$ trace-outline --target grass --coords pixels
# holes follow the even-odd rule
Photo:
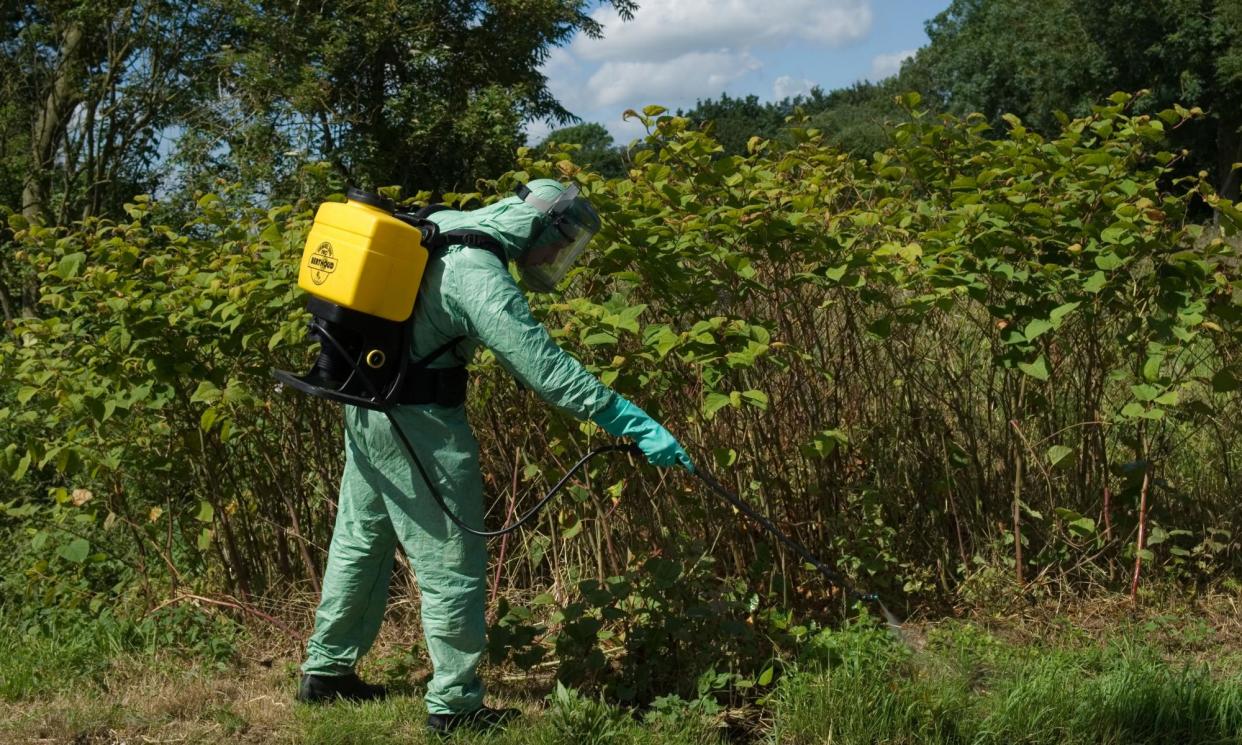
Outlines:
[[[1242,683],[1236,639],[1219,634],[1220,621],[1169,614],[1144,619],[1097,624],[1089,630],[1075,619],[1055,618],[1037,628],[982,620],[942,622],[911,629],[916,651],[902,645],[880,628],[862,624],[819,634],[747,710],[723,711],[711,704],[665,699],[647,712],[635,713],[568,689],[547,690],[545,681],[500,685],[490,703],[521,708],[525,716],[505,732],[488,736],[460,735],[450,742],[551,745],[704,745],[742,741],[768,745],[834,744],[1105,745],[1139,743],[1242,744]],[[270,640],[243,639],[228,662],[221,662],[209,643],[177,654],[159,625],[143,629],[80,629],[78,633],[15,636],[13,628],[0,625],[0,639],[8,653],[0,657],[0,742],[97,744],[129,742],[228,743],[299,743],[338,745],[439,742],[421,732],[425,715],[417,682],[408,683],[386,702],[308,707],[293,704],[297,660],[289,653],[273,655]],[[417,679],[397,645],[373,658],[364,673],[375,680],[394,675]]]
[[[774,743],[941,743],[945,745],[986,745],[1008,743],[1043,745],[1178,743],[1189,745],[1242,743],[1242,676],[1233,665],[1219,671],[1198,660],[1169,660],[1158,647],[1121,635],[1107,642],[1066,645],[1064,640],[1020,646],[1002,641],[970,624],[948,624],[933,630],[921,652],[911,652],[871,630],[826,633],[816,640],[800,670],[782,680],[772,699]]]

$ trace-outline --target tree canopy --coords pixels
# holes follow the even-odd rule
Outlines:
[[[1185,171],[1208,170],[1223,193],[1237,195],[1238,177],[1232,166],[1242,159],[1242,8],[1235,0],[1049,0],[1037,4],[1015,0],[956,0],[926,25],[931,43],[921,50],[903,73],[921,85],[920,89],[953,113],[981,112],[996,124],[1003,113],[1011,112],[1042,133],[1057,130],[1056,111],[1082,115],[1114,90],[1149,90],[1151,95],[1135,102],[1139,111],[1155,112],[1175,104],[1203,108],[1208,117],[1188,123],[1173,141],[1191,151]]]
[[[596,37],[603,31],[588,13],[598,0],[415,0],[400,3],[378,0],[312,4],[291,0],[32,0],[0,8],[0,203],[32,219],[61,224],[95,214],[118,214],[124,201],[143,191],[186,196],[214,189],[221,180],[242,182],[248,194],[270,199],[291,195],[298,187],[297,175],[308,164],[326,160],[339,182],[443,191],[467,187],[510,166],[525,123],[536,118],[568,123],[575,117],[552,96],[540,67],[551,49],[580,33]],[[606,0],[626,19],[636,7],[634,0]]]
[[[1203,109],[1208,116],[1186,122],[1171,141],[1190,152],[1177,173],[1208,172],[1224,195],[1238,195],[1239,174],[1232,165],[1242,160],[1242,6],[1234,0],[1187,0],[1126,2],[1122,0],[1049,0],[1040,4],[1020,0],[956,0],[926,24],[930,43],[904,64],[899,74],[878,82],[861,82],[829,92],[816,89],[806,96],[765,103],[755,96],[703,99],[683,115],[705,127],[709,121],[726,152],[743,153],[750,136],[781,137],[787,119],[798,108],[834,143],[857,157],[868,157],[886,144],[885,123],[900,120],[901,112],[894,99],[904,91],[918,91],[928,106],[961,115],[979,111],[1000,131],[1004,113],[1016,114],[1029,127],[1048,136],[1061,128],[1060,113],[1079,117],[1117,90],[1150,92],[1132,103],[1136,111],[1152,113],[1176,104]]]
[[[579,145],[574,157],[575,163],[610,178],[624,176],[626,169],[626,160],[623,154],[623,148],[616,145],[612,136],[603,125],[592,122],[585,122],[556,130],[550,133],[538,147],[545,153],[553,145]]]

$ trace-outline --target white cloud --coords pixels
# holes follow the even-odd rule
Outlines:
[[[713,95],[724,89],[727,84],[759,68],[762,64],[748,53],[736,53],[724,51],[690,52],[666,61],[612,61],[604,63],[591,77],[586,86],[593,99],[593,107],[638,106],[654,103],[673,106],[704,95]]]
[[[591,39],[580,35],[570,47],[573,54],[582,59],[601,62],[622,60],[663,61],[675,59],[689,52],[716,49],[747,49],[760,46],[777,46],[798,40],[838,47],[860,39],[869,32],[873,19],[870,0],[693,0],[643,0],[632,21],[623,23],[611,5],[601,8],[593,15],[604,27],[604,39]]]
[[[917,50],[911,49],[891,53],[878,55],[873,58],[869,80],[876,81],[892,76],[899,72],[903,61],[914,56]]]
[[[781,100],[799,95],[808,93],[814,85],[813,81],[805,79],[796,79],[788,75],[779,77],[774,81],[773,90],[774,99]]]
[[[640,123],[620,121],[620,111],[656,103],[672,109],[693,105],[696,99],[712,97],[743,85],[771,85],[777,100],[807,92],[815,83],[788,74],[774,81],[762,72],[765,53],[791,47],[834,48],[860,41],[873,31],[873,0],[641,0],[633,21],[622,22],[610,4],[604,3],[592,15],[603,27],[603,39],[591,39],[580,33],[569,46],[553,49],[541,70],[547,77],[550,91],[565,108],[589,120],[602,122],[620,143],[642,134]],[[552,125],[531,123],[526,129],[532,140],[550,130]]]
[[[603,122],[605,126],[613,137],[616,144],[625,146],[636,140],[644,138],[647,132],[643,124],[635,118],[624,120],[618,115],[614,121],[607,121]]]

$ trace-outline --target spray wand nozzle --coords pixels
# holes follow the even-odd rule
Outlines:
[[[768,518],[760,514],[736,495],[726,489],[714,478],[700,467],[690,472],[702,481],[710,490],[763,527],[781,543],[792,550],[808,563],[813,566],[833,585],[841,589],[849,596],[857,600],[874,605],[879,609],[893,635],[904,644],[908,644],[902,633],[899,620],[884,604],[878,594],[860,592],[839,573],[827,566],[798,542],[791,538],[782,531]]]

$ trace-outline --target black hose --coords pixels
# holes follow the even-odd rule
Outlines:
[[[855,589],[841,574],[830,568],[812,554],[802,545],[784,533],[770,520],[756,511],[738,497],[724,488],[715,478],[702,469],[696,469],[693,473],[716,494],[763,527],[780,542],[792,550],[821,573],[830,583],[840,588],[855,599],[866,602],[879,602],[879,596],[873,593],[863,593]]]
[[[860,592],[840,574],[826,565],[812,554],[803,546],[780,530],[773,522],[756,511],[737,496],[726,489],[711,475],[701,469],[697,469],[692,472],[713,492],[766,529],[773,536],[784,545],[792,550],[808,563],[815,567],[831,584],[840,588],[850,597],[861,602],[874,604],[880,611],[891,634],[901,643],[912,649],[915,649],[903,633],[900,620],[885,606],[878,594]]]
[[[773,522],[756,511],[737,496],[726,489],[712,476],[698,467],[691,472],[713,492],[766,529],[776,539],[818,570],[831,584],[840,588],[850,597],[861,602],[876,604],[893,634],[901,641],[907,644],[897,618],[883,603],[877,594],[860,592],[840,574],[826,565],[803,546],[780,530]],[[493,531],[475,529],[460,519],[445,502],[389,407],[383,407],[383,411],[397,434],[436,503],[455,525],[470,534],[486,538],[501,536],[516,531],[532,520],[547,503],[562,490],[567,481],[590,460],[599,455],[611,452],[622,452],[642,456],[642,451],[635,445],[611,445],[593,449],[577,461],[552,488],[529,510],[512,524]],[[382,398],[375,385],[327,329],[320,327],[322,334],[350,363],[377,400]]]
[[[437,504],[451,521],[457,526],[468,533],[482,537],[497,537],[516,531],[533,519],[549,501],[559,493],[571,477],[589,461],[599,455],[611,452],[620,452],[641,455],[641,451],[634,445],[610,445],[593,449],[577,461],[547,493],[529,510],[510,525],[492,531],[476,529],[468,525],[452,511],[440,494],[397,420],[388,408],[384,411]]]

